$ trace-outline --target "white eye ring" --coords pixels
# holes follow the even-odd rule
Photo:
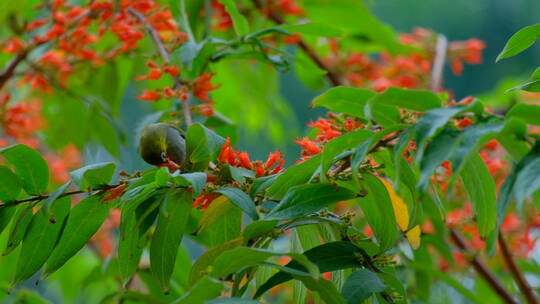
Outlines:
[[[162,152],[161,154],[161,158],[163,162],[166,162],[168,158],[166,152]]]

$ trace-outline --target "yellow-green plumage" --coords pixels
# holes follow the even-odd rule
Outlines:
[[[166,162],[166,157],[180,166],[185,160],[186,155],[185,140],[180,130],[171,124],[163,123],[154,123],[146,126],[142,129],[139,148],[141,156],[147,163],[154,165],[160,165]]]

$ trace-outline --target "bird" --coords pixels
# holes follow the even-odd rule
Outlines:
[[[181,168],[186,159],[186,141],[182,131],[175,126],[167,123],[153,123],[142,128],[139,146],[139,151],[141,156],[144,161],[152,165],[169,168],[169,170],[173,172]]]

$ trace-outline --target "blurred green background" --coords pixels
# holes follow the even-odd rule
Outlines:
[[[540,0],[456,0],[452,1],[430,0],[371,0],[366,3],[375,15],[383,22],[393,27],[396,32],[409,32],[416,27],[424,27],[443,34],[451,41],[477,38],[486,42],[487,46],[485,50],[483,63],[479,65],[466,65],[463,74],[459,77],[452,74],[447,65],[444,76],[444,86],[453,92],[457,99],[470,95],[482,96],[500,86],[499,91],[503,92],[531,74],[536,64],[540,64],[540,45],[536,45],[518,56],[495,63],[495,59],[510,36],[522,27],[540,22]],[[254,136],[249,136],[243,129],[239,147],[250,151],[252,155],[262,158],[269,148],[282,149],[285,153],[289,165],[299,157],[299,149],[293,142],[293,138],[306,135],[307,130],[306,123],[325,113],[319,109],[308,109],[311,99],[319,93],[308,89],[299,82],[292,71],[280,77],[280,89],[288,104],[293,109],[295,126],[288,126],[280,141],[272,141],[263,131]],[[500,97],[489,96],[488,99]],[[488,100],[492,103],[497,101]]]

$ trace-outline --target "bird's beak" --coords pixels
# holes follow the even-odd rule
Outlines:
[[[168,168],[170,172],[174,172],[180,169],[180,165],[171,160],[166,154],[164,151],[161,155],[163,162],[163,163],[158,166],[162,167],[166,167]]]

